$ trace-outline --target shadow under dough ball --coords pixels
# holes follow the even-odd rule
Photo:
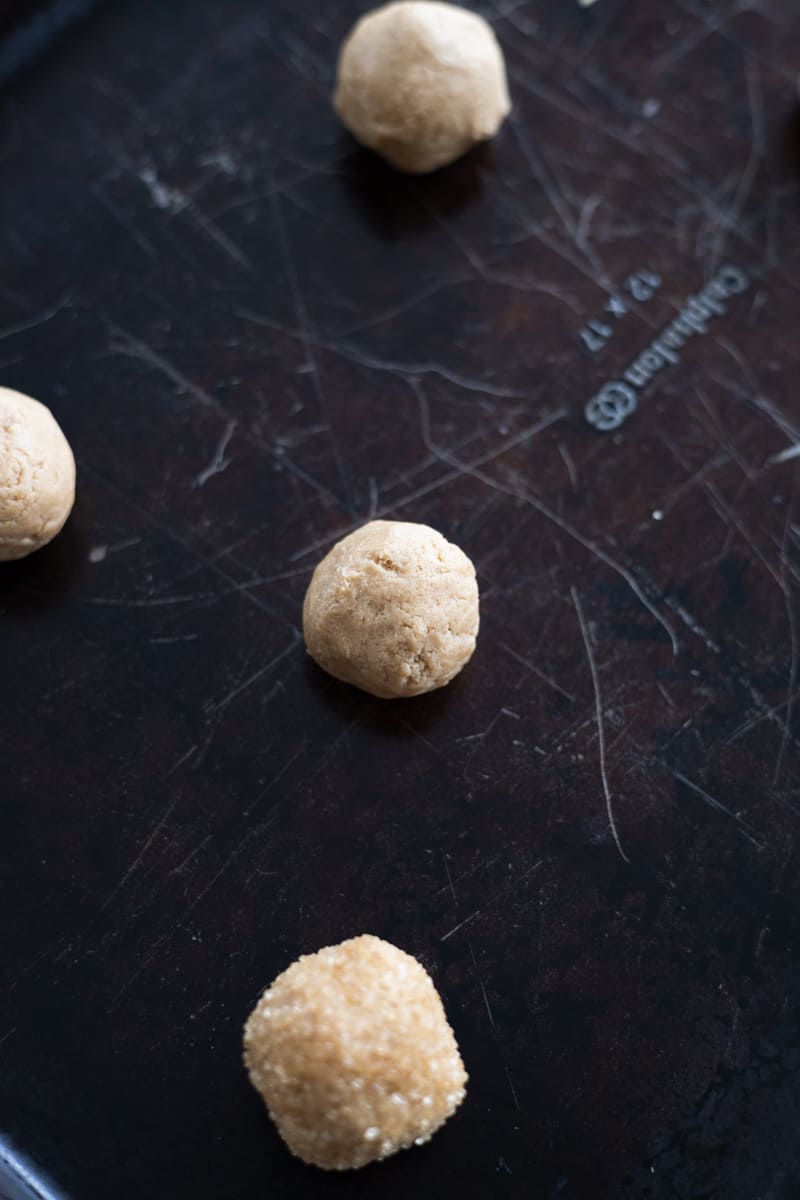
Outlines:
[[[252,1082],[263,1098],[283,1140],[298,1158],[320,1167],[341,1170],[361,1167],[413,1144],[423,1144],[451,1116],[464,1098],[467,1078],[456,1041],[433,981],[417,960],[391,944],[368,934],[302,957],[274,980],[251,1013],[244,1030],[245,1062]]]
[[[456,5],[430,0],[398,0],[361,17],[345,42],[340,55],[334,105],[341,120],[360,143],[378,152],[397,168],[410,173],[426,173],[453,162],[478,142],[494,137],[511,108],[503,53],[491,28],[483,18]]]
[[[49,543],[62,529],[74,505],[76,472],[74,457],[66,438],[49,409],[34,399],[16,391],[0,387],[0,562],[23,558]]]
[[[305,598],[303,613],[304,636],[309,653],[326,672],[381,698],[411,697],[445,686],[463,668],[473,654],[479,627],[479,596],[474,566],[464,552],[427,525],[378,520],[366,524],[337,543],[315,570]]]

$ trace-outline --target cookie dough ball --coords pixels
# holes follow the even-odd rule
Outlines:
[[[245,1065],[284,1141],[295,1155],[309,1163],[328,1169],[358,1168],[414,1144],[423,1144],[452,1114],[464,1098],[467,1078],[452,1029],[430,976],[413,957],[377,937],[364,935],[300,958],[275,980],[258,1002],[245,1027]]]
[[[459,158],[473,145],[494,135],[511,109],[502,51],[490,26],[483,18],[455,5],[431,0],[398,0],[367,14],[358,21],[345,43],[340,56],[334,106],[343,123],[362,144],[381,153],[393,166],[411,173],[428,173]]]
[[[474,566],[466,555],[435,530],[420,524],[377,520],[369,523],[337,543],[317,567],[306,594],[303,613],[304,634],[308,650],[319,666],[334,676],[381,698],[411,697],[448,684],[473,655],[479,624],[479,598]]]
[[[0,388],[0,561],[19,559],[37,550],[52,540],[62,529],[72,509],[75,495],[75,461],[67,440],[49,409],[34,399],[6,388]]]

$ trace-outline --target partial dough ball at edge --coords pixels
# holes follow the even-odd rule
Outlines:
[[[462,670],[474,652],[479,626],[479,598],[474,566],[464,552],[427,525],[406,522],[374,520],[339,541],[316,567],[304,601],[303,626],[308,652],[326,672],[379,698],[404,698],[423,694],[446,685]]]
[[[51,412],[44,404],[20,392],[0,386],[0,561],[11,561],[25,557],[46,545],[60,532],[67,520],[74,504],[76,475],[75,460],[66,437]]]
[[[459,6],[436,0],[396,0],[361,17],[343,45],[339,60],[334,106],[341,120],[359,142],[381,154],[396,168],[411,173],[428,173],[455,161],[477,143],[493,137],[511,109],[503,53],[492,29],[482,17]]]
[[[277,977],[260,998],[245,1026],[244,1059],[252,1084],[259,1091],[278,1130],[291,1152],[306,1162],[332,1171],[360,1168],[410,1146],[426,1142],[457,1109],[464,1097],[468,1077],[436,987],[424,967],[408,953],[373,935],[363,935],[301,957]]]

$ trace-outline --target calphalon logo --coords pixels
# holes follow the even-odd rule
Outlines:
[[[746,271],[731,265],[722,268],[702,291],[689,297],[679,314],[639,356],[624,373],[621,379],[607,383],[585,406],[586,420],[598,430],[607,431],[618,428],[637,407],[638,399],[637,394],[666,366],[680,362],[679,350],[694,336],[707,334],[711,320],[727,313],[727,301],[732,297],[745,291],[751,284]]]

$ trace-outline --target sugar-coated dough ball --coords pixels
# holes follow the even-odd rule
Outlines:
[[[330,674],[381,698],[410,697],[439,688],[450,682],[472,656],[479,627],[479,598],[474,566],[466,554],[436,531],[422,524],[377,520],[363,526],[336,544],[315,570],[305,598],[303,620],[307,648],[318,664]]]
[[[452,1114],[464,1098],[467,1077],[453,1033],[432,980],[420,963],[403,951],[372,935],[364,935],[300,958],[281,974],[263,994],[244,1027],[245,1061],[252,1082],[262,1096],[283,1140],[295,1156],[326,1169],[358,1168],[414,1144],[423,1144]]]
[[[456,5],[430,0],[398,0],[361,17],[345,42],[340,56],[334,104],[340,119],[360,143],[381,153],[395,168],[414,173],[427,173],[456,160],[477,142],[493,137],[511,109],[503,53],[491,28],[483,18]]]
[[[75,494],[75,461],[67,440],[49,409],[34,399],[12,390],[0,387],[0,562],[22,558],[50,542],[61,530],[72,510]]]

